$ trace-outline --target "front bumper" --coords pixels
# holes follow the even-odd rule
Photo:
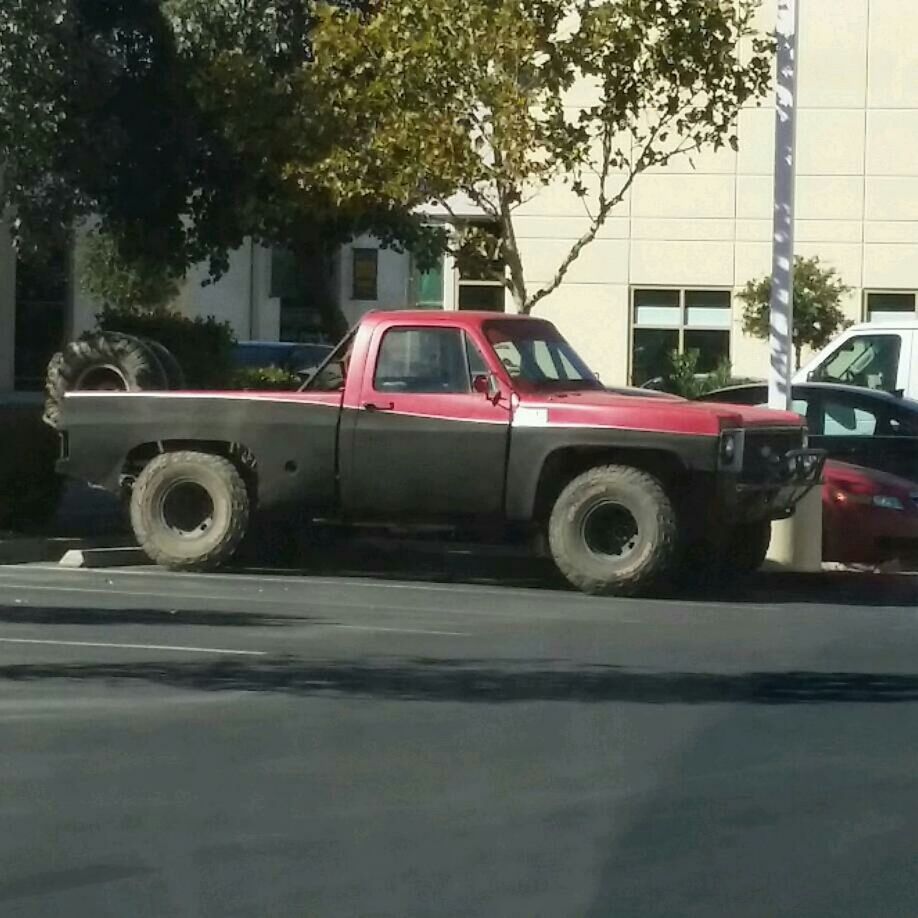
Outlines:
[[[752,483],[744,482],[741,477],[734,484],[733,502],[739,515],[745,519],[781,519],[791,516],[796,505],[812,488],[821,484],[822,473],[826,459],[826,451],[814,449],[797,449],[788,451],[783,457],[783,461],[772,466],[766,479]]]

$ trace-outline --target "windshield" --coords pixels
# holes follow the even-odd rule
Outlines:
[[[576,353],[570,345],[551,324],[537,320],[529,321],[515,319],[488,321],[484,327],[485,334],[494,351],[514,381],[523,390],[538,391],[572,389],[601,389],[602,385],[595,375]]]

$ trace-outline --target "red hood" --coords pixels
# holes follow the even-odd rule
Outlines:
[[[742,427],[803,427],[803,420],[794,413],[753,407],[704,402],[696,402],[674,397],[629,395],[607,390],[584,390],[551,394],[521,393],[520,408],[548,410],[547,423],[563,425],[609,427],[667,431],[686,434],[717,435],[721,430]]]
[[[918,494],[918,483],[881,471],[829,459],[824,466],[824,479],[827,483],[843,490],[867,493],[881,493],[909,497],[913,494]]]

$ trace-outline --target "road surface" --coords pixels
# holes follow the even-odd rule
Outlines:
[[[802,595],[763,584],[733,600],[596,600],[553,588],[455,582],[323,576],[173,575],[147,570],[85,572],[32,566],[0,569],[0,914],[5,918],[305,916],[732,916],[914,916],[918,909],[918,594]]]

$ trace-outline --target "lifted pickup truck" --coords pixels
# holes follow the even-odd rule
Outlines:
[[[693,547],[739,570],[753,570],[765,558],[772,520],[790,515],[794,505],[820,478],[823,455],[806,448],[806,428],[796,414],[607,390],[550,322],[527,317],[468,312],[395,311],[370,313],[357,325],[298,392],[74,392],[63,399],[61,472],[129,496],[133,530],[150,558],[171,569],[209,569],[231,559],[256,514],[285,511],[306,525],[315,520],[404,527],[431,525],[546,536],[552,558],[570,582],[586,592],[627,594],[642,591],[668,576]]]

